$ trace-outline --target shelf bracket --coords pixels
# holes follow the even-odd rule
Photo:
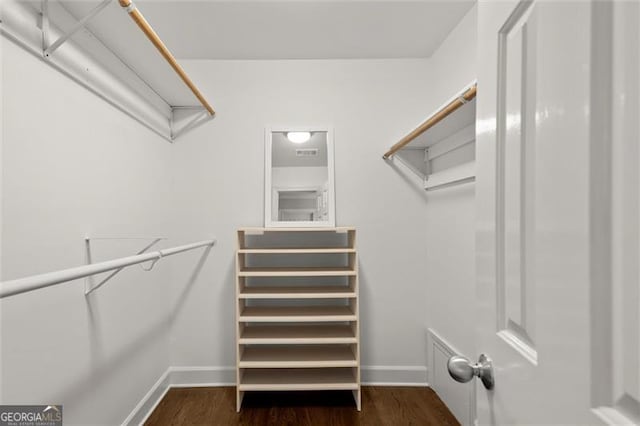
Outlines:
[[[50,27],[49,16],[49,0],[41,0],[41,8],[42,12],[41,17],[42,42],[42,51],[44,52],[47,48],[49,44]]]
[[[90,285],[90,276],[85,282],[85,296],[89,296],[88,295],[102,286],[117,274],[122,271],[126,267],[122,267],[115,270],[97,284],[93,286]],[[144,253],[159,242],[167,238],[155,238],[152,242],[136,253],[137,256]],[[92,263],[90,247],[90,241],[91,239],[87,237],[85,240],[86,253],[87,265]],[[149,268],[141,268],[146,271],[150,271],[158,260],[159,259],[154,260]]]
[[[410,171],[418,177],[425,183],[427,176],[423,170],[420,170],[420,166],[416,164],[412,164],[408,159],[403,157],[403,151],[399,151],[394,156],[389,158],[389,161],[394,161],[397,159],[398,162],[402,164]],[[425,167],[429,165],[425,160]]]
[[[425,173],[423,177],[423,184],[427,184],[426,183],[429,178],[430,173],[431,175],[431,166],[429,152],[429,148],[425,148],[424,152],[425,172]]]
[[[47,58],[65,42],[79,31],[85,27],[87,23],[111,3],[112,0],[104,0],[93,9],[84,17],[77,22],[70,30],[61,36],[52,44],[48,46],[48,37],[45,33],[45,27],[44,22],[46,22],[47,33],[49,25],[48,10],[48,0],[43,0],[43,44],[45,44],[43,54]]]
[[[171,136],[172,142],[186,133],[198,127],[215,118],[215,115],[210,115],[208,111],[203,107],[194,107],[198,112],[193,119],[188,122],[180,128],[174,131],[173,128],[173,121],[172,119],[171,132],[172,132]],[[185,109],[187,108],[181,107],[173,109]]]

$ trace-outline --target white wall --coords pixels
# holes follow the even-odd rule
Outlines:
[[[381,160],[382,153],[476,76],[470,58],[475,58],[475,26],[461,24],[431,60],[250,61],[187,61],[184,66],[216,105],[217,119],[170,145],[70,81],[7,42],[4,57],[3,200],[1,279],[6,280],[84,263],[83,236],[158,235],[170,237],[169,245],[216,236],[219,244],[209,253],[193,252],[164,260],[149,274],[130,267],[85,301],[82,281],[11,298],[0,303],[2,326],[2,403],[41,401],[65,404],[65,420],[70,424],[113,424],[121,421],[169,365],[189,367],[195,382],[199,372],[223,372],[209,381],[233,379],[234,360],[234,256],[237,227],[263,225],[264,127],[272,125],[332,125],[335,130],[337,224],[357,227],[360,264],[363,380],[422,383],[426,378],[425,322],[466,353],[473,354],[471,321],[473,300],[473,186],[468,186],[427,194],[404,166]],[[101,241],[94,252],[94,261],[126,255],[139,248],[139,244]],[[475,19],[475,11],[465,18],[468,24]]]
[[[264,172],[264,127],[272,125],[332,125],[335,130],[335,151],[337,224],[357,227],[361,280],[362,366],[406,367],[404,371],[388,373],[400,380],[425,380],[424,301],[426,297],[425,195],[404,171],[381,160],[382,153],[425,117],[426,85],[431,75],[427,60],[354,60],[349,61],[187,61],[184,66],[215,104],[219,114],[214,122],[193,132],[175,145],[176,186],[183,189],[177,199],[177,232],[187,235],[215,232],[219,242],[211,263],[207,264],[175,322],[172,361],[173,365],[234,366],[234,273],[235,229],[241,226],[263,226]]]
[[[424,281],[427,288],[425,319],[426,326],[433,329],[449,345],[472,359],[477,358],[475,343],[475,315],[476,311],[475,272],[475,196],[474,183],[467,183],[459,186],[428,192],[424,218],[426,225],[426,251],[425,264],[427,273]],[[436,110],[476,78],[476,47],[477,11],[475,5],[452,32],[430,59],[435,84],[430,90],[430,111]],[[472,425],[475,401],[468,395],[473,395],[473,383],[463,385],[452,381],[446,373],[446,357],[437,356],[438,348],[428,348],[435,356],[430,366],[434,370],[431,378],[433,387],[462,423]]]
[[[381,160],[382,153],[475,78],[475,6],[432,59],[424,60],[274,61],[186,61],[186,68],[215,102],[219,115],[215,122],[194,132],[176,144],[176,187],[189,189],[178,195],[177,232],[193,236],[205,229],[216,233],[219,242],[211,263],[206,265],[174,323],[172,365],[231,367],[235,363],[233,322],[235,229],[244,226],[263,226],[264,128],[271,125],[330,125],[335,128],[336,196],[337,224],[357,227],[361,280],[362,350],[363,378],[404,381],[423,380],[426,362],[425,325],[434,327],[465,353],[474,354],[472,318],[475,283],[474,248],[474,198],[472,185],[426,194],[417,179],[401,165]],[[392,366],[400,371],[366,369],[371,366]],[[194,329],[207,332],[193,334]]]
[[[475,356],[474,334],[475,294],[475,211],[474,184],[470,183],[438,191],[428,192],[428,206],[425,210],[425,219],[427,226],[427,253],[426,262],[428,290],[426,317],[428,326],[434,329],[446,340],[465,354],[471,357]],[[434,74],[434,80],[438,83],[432,89],[430,99],[433,104],[432,109],[436,109],[476,78],[476,43],[477,13],[475,5],[430,59]]]
[[[107,237],[126,236],[161,236],[167,234],[171,202],[170,145],[103,101],[6,40],[2,37],[3,59],[2,99],[3,115],[1,280],[7,280],[85,264],[84,235]],[[126,269],[89,297],[85,298],[83,280],[3,299],[0,305],[2,356],[1,370],[2,404],[64,404],[64,424],[120,424],[169,364],[169,328],[170,312],[166,295],[171,279],[168,263],[160,262],[151,273],[136,267]],[[93,247],[93,261],[135,254],[146,242],[97,241]]]

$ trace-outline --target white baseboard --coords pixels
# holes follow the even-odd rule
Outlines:
[[[417,386],[424,387],[428,386],[427,377],[427,368],[424,366],[361,366],[361,381],[362,385],[377,386]]]
[[[189,387],[208,387],[235,386],[235,367],[217,367],[213,366],[193,367],[181,367],[169,367],[136,406],[123,423],[123,426],[143,424],[160,402],[170,388]],[[389,386],[427,386],[427,368],[423,366],[361,366],[361,379],[362,385]]]
[[[465,384],[457,383],[449,376],[446,363],[450,356],[457,355],[464,355],[432,329],[427,329],[427,353],[429,377],[428,378],[431,387],[438,395],[448,407],[461,424],[467,426],[474,425],[476,416],[475,408],[476,404],[475,384],[475,380]]]
[[[124,426],[143,424],[160,402],[170,388],[187,387],[205,387],[235,386],[235,367],[169,367],[161,376],[159,380],[153,385],[149,391],[136,406],[122,424]]]
[[[136,406],[122,424],[123,426],[128,425],[139,425],[144,423],[144,422],[153,411],[168,391],[170,387],[170,383],[169,379],[170,375],[170,367],[161,376],[158,380],[151,388],[143,398]]]
[[[223,386],[235,386],[236,382],[236,372],[235,367],[170,367],[168,370],[170,378],[170,387],[199,387],[208,386],[212,387]]]

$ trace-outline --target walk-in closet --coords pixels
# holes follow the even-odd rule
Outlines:
[[[0,5],[0,426],[230,425],[495,426],[528,425],[640,426],[640,0],[365,0],[1,0]]]

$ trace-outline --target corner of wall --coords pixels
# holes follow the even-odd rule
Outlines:
[[[434,69],[434,86],[431,93],[435,105],[440,105],[467,85],[477,79],[477,4],[474,4],[430,58],[431,63]]]

